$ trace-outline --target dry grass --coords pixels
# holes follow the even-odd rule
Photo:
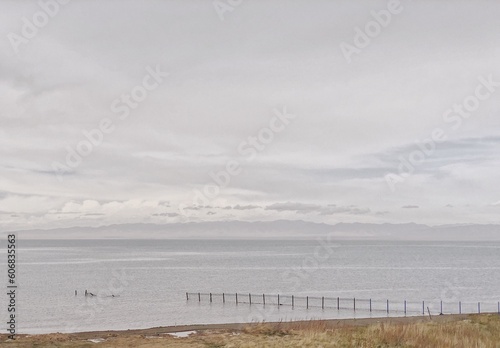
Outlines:
[[[465,320],[451,318],[447,321],[431,322],[377,323],[364,326],[339,326],[339,322],[317,321],[302,323],[289,323],[261,324],[247,327],[239,331],[204,330],[187,338],[177,338],[163,334],[156,336],[113,334],[105,337],[106,341],[97,344],[86,341],[76,335],[45,335],[21,338],[13,342],[5,342],[0,345],[7,347],[146,347],[150,348],[163,347],[181,348],[190,347],[209,348],[292,347],[358,347],[373,348],[402,347],[427,348],[431,347],[448,348],[500,348],[500,315],[474,315]]]

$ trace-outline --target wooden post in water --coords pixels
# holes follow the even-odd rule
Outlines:
[[[387,313],[389,313],[389,300],[387,300]]]
[[[372,299],[370,299],[369,302],[370,312],[372,312]]]
[[[322,309],[324,309],[324,297],[322,297]]]
[[[235,296],[236,300],[236,304],[238,304],[238,295],[236,292]]]
[[[222,294],[223,302],[224,304],[225,302],[225,293]]]
[[[201,295],[199,292],[198,295],[199,302],[201,302]]]
[[[353,302],[353,308],[355,312],[356,310],[356,300],[354,297]]]
[[[337,308],[339,311],[340,307],[340,299],[341,298],[337,297]]]
[[[263,303],[264,307],[266,303],[265,300],[265,294],[263,294]]]
[[[212,293],[209,294],[210,298],[210,303],[212,303]]]
[[[278,293],[277,297],[278,295],[278,306],[280,306],[280,296]]]
[[[294,296],[293,294],[291,300],[292,298],[292,308],[294,308]]]
[[[251,295],[249,292],[249,303],[251,306],[252,302]]]
[[[309,298],[307,295],[306,300],[306,309],[310,308],[309,307]]]
[[[404,300],[404,313],[406,317],[407,311],[407,302],[408,301]]]
[[[186,293],[186,299],[188,302],[189,299],[189,295],[187,291]]]
[[[77,290],[75,290],[75,296],[77,296]]]
[[[440,313],[442,316],[443,312],[443,301],[440,301]]]

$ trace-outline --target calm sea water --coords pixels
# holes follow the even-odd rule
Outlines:
[[[70,332],[95,330],[141,328],[184,324],[287,320],[298,319],[383,316],[384,311],[376,312],[312,308],[266,305],[255,305],[214,302],[210,304],[207,297],[200,303],[195,299],[186,302],[185,292],[293,294],[297,296],[330,297],[389,300],[392,306],[400,306],[404,300],[413,301],[419,309],[422,300],[427,300],[434,312],[440,298],[450,303],[464,301],[463,305],[474,311],[476,301],[482,301],[482,311],[496,311],[500,295],[500,243],[483,242],[471,243],[439,242],[388,242],[338,241],[328,249],[315,240],[300,241],[294,240],[84,240],[19,240],[18,245],[18,295],[17,302],[18,328],[20,333]],[[7,319],[7,298],[2,296],[2,314]],[[93,297],[82,296],[85,289],[97,295]],[[2,258],[6,259],[5,248],[1,248]],[[7,271],[3,263],[2,274],[6,277]]]

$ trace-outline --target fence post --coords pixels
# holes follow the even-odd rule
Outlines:
[[[389,313],[389,300],[387,300],[387,313]]]
[[[199,302],[201,302],[201,295],[199,292],[198,295]]]
[[[422,301],[422,315],[425,315],[425,301]]]
[[[459,300],[459,314],[463,313],[462,312],[461,300],[460,302]]]
[[[212,303],[212,293],[209,294],[210,298],[210,303]]]
[[[337,297],[337,308],[339,311],[340,307],[340,299],[341,298]]]
[[[481,313],[480,302],[478,302],[478,313],[480,314]]]
[[[238,294],[236,293],[235,292],[236,304],[238,304]]]
[[[249,292],[249,303],[251,306],[252,302],[251,295]]]
[[[355,312],[356,310],[356,300],[354,297],[353,302],[353,308]]]
[[[189,300],[189,296],[187,291],[186,294],[186,300]]]
[[[500,302],[497,303],[498,309],[498,314],[500,314]]]
[[[370,297],[369,302],[370,312],[372,312],[372,300]]]
[[[443,314],[443,302],[441,299],[440,304],[440,314]]]
[[[280,306],[280,296],[278,293],[278,306]]]
[[[404,300],[404,313],[406,317],[407,311],[407,302],[408,301]]]
[[[223,300],[223,303],[225,303],[225,295],[223,292],[222,296]]]
[[[309,298],[307,295],[306,300],[306,309],[310,308],[309,307]]]
[[[265,300],[265,294],[263,294],[263,303],[264,307],[266,303]]]
[[[322,309],[324,309],[324,297],[322,297]]]
[[[292,298],[292,308],[294,308],[294,296],[293,294],[291,300]]]

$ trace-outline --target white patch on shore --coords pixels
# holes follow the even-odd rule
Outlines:
[[[184,332],[180,332],[166,333],[169,335],[173,336],[177,338],[183,338],[187,337],[192,334],[194,334],[197,332],[195,331],[182,331]]]

